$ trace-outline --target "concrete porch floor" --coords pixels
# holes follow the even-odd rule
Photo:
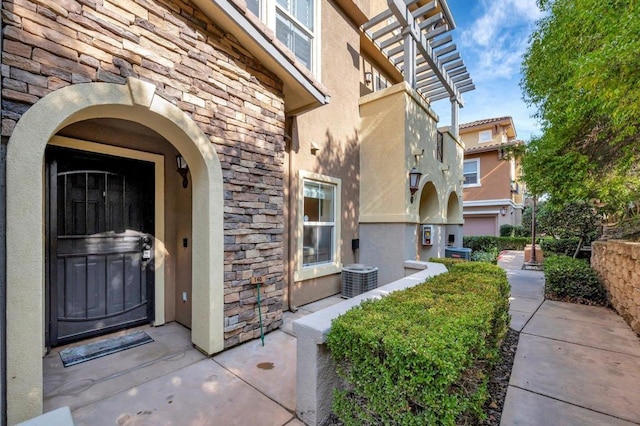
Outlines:
[[[266,334],[264,347],[259,339],[241,345],[209,358],[195,349],[190,341],[190,331],[175,322],[159,327],[141,327],[121,333],[144,329],[154,342],[69,367],[64,368],[58,352],[67,346],[56,348],[44,358],[44,411],[48,412],[69,405],[75,425],[248,425],[303,425],[295,416],[296,368],[296,340],[292,330],[292,322],[298,318],[344,300],[338,295],[302,307],[295,313],[285,312],[282,329]],[[85,341],[74,345],[89,343]]]
[[[252,425],[294,426],[303,424],[295,417],[296,389],[296,339],[292,331],[292,321],[344,300],[339,295],[301,307],[296,313],[286,312],[282,329],[266,334],[264,347],[258,338],[208,359],[192,347],[188,330],[174,323],[155,328],[144,328],[155,342],[64,369],[57,350],[44,358],[45,412],[69,405],[75,425],[226,425]],[[523,252],[506,252],[498,263],[506,270],[511,286],[510,305],[511,327],[521,333],[502,417],[501,425],[599,425],[640,425],[640,339],[616,313],[606,308],[544,300],[544,274],[539,271],[522,270]]]

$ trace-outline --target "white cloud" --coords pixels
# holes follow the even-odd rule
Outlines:
[[[476,82],[480,82],[486,79],[503,78],[509,78],[519,73],[522,57],[526,49],[529,35],[535,21],[542,17],[542,13],[538,8],[535,0],[482,0],[479,5],[480,14],[469,27],[463,30],[460,36],[461,46],[467,53],[465,60],[473,71],[473,77]]]

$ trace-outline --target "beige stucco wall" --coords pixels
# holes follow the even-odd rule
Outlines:
[[[362,97],[360,108],[362,118],[361,179],[360,201],[361,205],[360,220],[367,223],[384,222],[420,222],[419,207],[423,189],[428,182],[436,189],[438,205],[437,214],[429,216],[429,223],[447,223],[449,195],[453,192],[461,196],[462,145],[449,134],[445,134],[443,164],[436,159],[437,117],[427,104],[405,83],[399,83],[387,89]],[[413,204],[409,190],[409,171],[415,166],[422,174],[419,191],[415,195]],[[461,220],[461,210],[456,215]]]
[[[640,243],[617,240],[610,241],[597,241],[592,244],[592,250],[591,265],[598,273],[607,292],[608,298],[613,307],[625,320],[636,333],[640,336]]]
[[[405,83],[400,83],[386,89],[362,97],[360,103],[362,125],[360,209],[362,260],[379,268],[379,284],[390,282],[403,276],[403,261],[443,256],[448,233],[455,234],[457,240],[461,241],[459,226],[462,222],[462,173],[463,145],[448,132],[443,135],[443,163],[437,160],[437,117],[423,98],[418,95]],[[422,174],[419,187],[412,202],[409,187],[409,171],[415,166]],[[420,224],[433,224],[433,246],[421,246]]]
[[[291,168],[285,179],[287,186],[286,195],[288,199],[285,210],[288,226],[286,239],[291,241],[287,248],[289,279],[294,281],[293,273],[296,269],[298,245],[297,227],[300,220],[297,198],[299,187],[299,170],[315,173],[340,179],[342,187],[340,221],[341,233],[339,237],[341,264],[355,263],[355,255],[351,248],[351,240],[358,237],[358,199],[360,176],[358,164],[360,139],[358,126],[360,121],[358,103],[361,72],[359,65],[359,50],[360,36],[357,28],[349,22],[333,2],[321,2],[322,80],[331,95],[330,104],[296,117],[296,131],[285,159]],[[291,300],[297,306],[340,292],[341,288],[341,274],[335,273],[327,276],[295,282],[292,287],[293,292]]]

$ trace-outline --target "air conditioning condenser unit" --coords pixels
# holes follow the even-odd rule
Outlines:
[[[360,264],[351,264],[343,267],[342,272],[342,297],[349,298],[377,288],[378,268],[373,266]]]

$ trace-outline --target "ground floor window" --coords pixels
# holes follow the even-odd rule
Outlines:
[[[340,191],[341,183],[339,179],[317,174],[300,171],[300,227],[298,273],[303,279],[333,273],[335,269],[339,267],[339,259],[340,201]]]

